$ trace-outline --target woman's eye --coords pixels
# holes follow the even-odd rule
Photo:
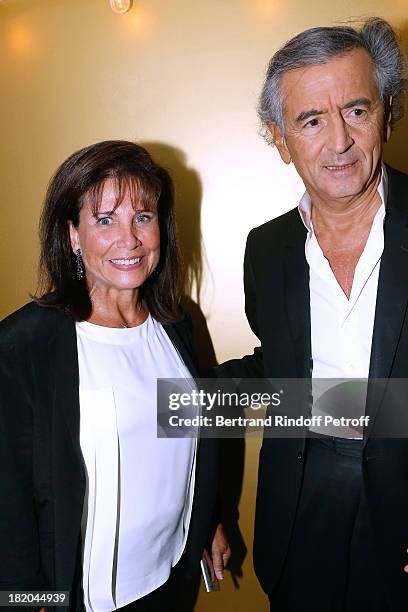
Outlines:
[[[108,217],[103,217],[98,219],[98,224],[106,226],[106,225],[110,225],[112,223],[112,219]]]
[[[135,221],[138,223],[149,222],[151,219],[151,215],[147,213],[140,213],[135,216]]]

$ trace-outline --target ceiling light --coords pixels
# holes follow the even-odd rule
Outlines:
[[[110,0],[110,5],[113,11],[116,13],[122,14],[125,13],[131,8],[132,0]]]

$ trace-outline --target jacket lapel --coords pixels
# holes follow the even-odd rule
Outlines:
[[[85,491],[85,468],[79,442],[80,413],[79,408],[79,379],[75,324],[71,318],[60,314],[55,335],[51,339],[49,344],[50,378],[53,393],[52,434],[52,488],[54,496],[55,544],[55,589],[71,589],[80,540],[80,529]]]
[[[368,390],[367,407],[367,413],[373,423],[387,384],[385,380],[392,375],[392,366],[407,308],[408,292],[408,244],[407,205],[403,198],[407,198],[406,177],[388,168],[389,187],[384,232],[384,251],[381,261],[378,285],[369,374],[370,379],[384,379],[370,382]]]
[[[191,331],[189,328],[189,321],[187,316],[179,322],[172,324],[163,325],[163,327],[168,336],[180,355],[190,373],[192,378],[196,378],[199,376],[196,364],[194,360],[194,351],[191,336]]]
[[[286,247],[284,255],[284,279],[286,308],[292,337],[295,355],[297,374],[297,378],[310,378],[312,369],[311,348],[310,292],[309,287],[309,267],[305,255],[305,248],[306,230],[296,209],[291,217],[287,227]]]

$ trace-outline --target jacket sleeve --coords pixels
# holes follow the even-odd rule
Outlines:
[[[214,368],[214,373],[217,378],[262,378],[264,375],[262,351],[262,347],[260,346],[255,348],[253,353],[245,356],[239,359],[233,359],[225,362]],[[251,246],[254,239],[254,230],[252,230],[248,236],[246,245],[244,263],[244,280],[245,302],[245,311],[251,329],[255,335],[259,337],[257,315],[256,292],[256,287],[251,255]]]
[[[33,469],[33,399],[30,393],[30,384],[31,366],[26,362],[24,347],[16,339],[16,334],[3,322],[0,326],[0,504],[0,590],[39,590],[47,588],[41,569],[40,551],[34,492]]]

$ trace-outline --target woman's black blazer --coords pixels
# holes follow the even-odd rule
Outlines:
[[[70,610],[83,610],[80,527],[85,489],[85,469],[79,442],[79,379],[75,321],[60,309],[43,307],[32,302],[0,322],[0,590],[58,590],[70,592]],[[199,442],[194,503],[185,555],[186,565],[192,570],[198,568],[203,549],[210,535],[217,485],[217,441],[204,439]],[[185,319],[163,327],[193,376],[197,374],[189,320]]]

